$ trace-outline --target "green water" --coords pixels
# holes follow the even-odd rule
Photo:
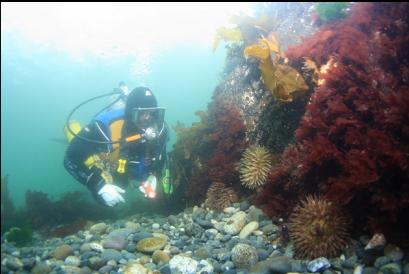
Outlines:
[[[155,58],[151,60],[150,73],[140,75],[134,74],[139,62],[133,57],[104,58],[104,56],[91,53],[78,60],[59,48],[42,47],[29,39],[15,34],[2,32],[1,43],[1,176],[9,175],[9,190],[15,205],[20,206],[25,204],[25,194],[28,189],[45,192],[52,198],[58,198],[61,193],[76,190],[86,191],[85,187],[78,183],[64,170],[63,163],[65,149],[63,127],[68,114],[78,104],[91,97],[110,92],[123,80],[132,89],[139,85],[145,85],[151,88],[157,98],[159,105],[166,108],[166,120],[171,128],[178,120],[188,125],[199,119],[194,115],[195,111],[205,109],[217,84],[223,67],[225,51],[221,46],[214,55],[209,47],[195,47],[182,43],[175,47],[171,47]],[[109,97],[85,106],[74,117],[85,125],[99,109],[109,103]],[[170,150],[175,140],[175,134],[172,129],[168,150]]]

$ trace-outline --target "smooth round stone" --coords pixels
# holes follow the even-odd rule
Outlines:
[[[146,238],[138,242],[137,246],[137,250],[141,252],[154,252],[154,251],[162,249],[166,244],[167,243],[166,239],[157,237],[148,237],[150,238]]]
[[[127,251],[132,253],[136,251],[136,244],[132,243],[129,243],[126,247],[126,249]]]
[[[268,258],[269,254],[269,252],[263,249],[258,249],[257,252],[258,252],[259,260],[262,261]]]
[[[176,226],[179,222],[178,218],[176,216],[172,215],[171,214],[168,218],[169,225],[170,224]]]
[[[307,266],[307,269],[311,272],[316,272],[327,269],[328,268],[331,266],[330,262],[325,257],[322,257],[318,258],[309,262]]]
[[[31,273],[36,274],[43,274],[50,273],[52,269],[51,268],[46,262],[40,261],[39,263],[38,261],[31,271]]]
[[[364,267],[362,274],[376,274],[378,271],[378,269],[374,267]]]
[[[160,225],[158,223],[154,223],[153,225],[152,223],[152,229],[155,229],[156,230],[160,228]]]
[[[101,259],[105,262],[112,260],[117,261],[119,261],[122,257],[121,253],[119,251],[112,249],[107,249],[103,251],[101,255]]]
[[[200,258],[201,259],[205,259],[209,257],[209,253],[207,249],[203,247],[198,249],[194,252],[194,253],[196,257]]]
[[[65,259],[64,263],[68,265],[75,266],[79,266],[81,261],[80,260],[77,256],[69,256]]]
[[[240,203],[240,210],[242,211],[246,211],[250,206],[249,202],[245,200],[244,201]]]
[[[97,271],[102,274],[109,273],[113,268],[112,266],[108,265],[102,267]]]
[[[404,257],[404,253],[403,252],[398,246],[390,244],[389,244],[385,247],[384,252],[385,256],[386,256],[391,259],[391,261],[395,262],[399,261]]]
[[[170,249],[170,254],[175,255],[180,253],[181,252],[179,248],[175,246],[171,246]]]
[[[23,264],[21,260],[18,258],[12,256],[8,256],[4,259],[2,259],[2,264],[5,264],[7,268],[12,269],[10,270],[15,270],[15,271],[19,270],[23,268]]]
[[[264,226],[262,226],[260,230],[265,234],[267,235],[275,233],[278,233],[280,230],[281,229],[277,226],[271,223],[269,224],[268,224]]]
[[[231,235],[235,235],[238,234],[245,225],[246,221],[246,213],[242,211],[239,211],[236,213],[228,219],[225,223],[223,227],[224,232]]]
[[[169,266],[169,264],[166,264],[162,266],[161,267],[159,270],[161,274],[171,274],[171,270]]]
[[[251,206],[248,211],[247,217],[249,221],[259,221],[263,219],[264,215],[263,211],[260,209],[253,206]]]
[[[256,221],[252,221],[244,226],[242,230],[240,231],[239,236],[240,239],[244,239],[248,237],[252,232],[258,229],[259,225],[260,224]]]
[[[78,274],[82,271],[81,270],[79,267],[67,265],[63,265],[65,266],[61,266],[61,267],[63,271],[63,273],[78,273]]]
[[[137,232],[139,233],[135,233],[133,237],[133,241],[135,242],[139,242],[139,241],[144,239],[147,238],[152,237],[152,234],[148,232]]]
[[[80,250],[81,253],[87,252],[92,250],[91,245],[90,247],[90,243],[85,243],[81,245]]]
[[[108,225],[103,222],[101,223],[94,224],[90,229],[89,228],[90,233],[100,235],[102,234],[107,230],[108,226]]]
[[[191,258],[178,255],[175,255],[169,262],[169,264],[172,274],[173,272],[178,273],[195,273],[197,269],[198,265],[198,262]]]
[[[125,237],[121,236],[112,236],[105,240],[104,240],[102,244],[104,248],[109,249],[113,249],[120,250],[125,249],[128,243],[127,239]]]
[[[103,260],[99,257],[98,256],[94,256],[89,259],[89,266],[93,269],[95,270],[100,268],[105,264]]]
[[[23,268],[26,270],[30,270],[34,267],[36,263],[36,259],[34,257],[30,257],[28,258],[22,258],[21,260],[23,264]]]
[[[89,267],[85,266],[83,267],[81,267],[81,269],[79,273],[80,274],[92,274],[92,271]]]
[[[155,264],[160,265],[169,262],[170,258],[168,254],[163,251],[159,250],[156,250],[152,255],[152,260]]]
[[[209,237],[207,238],[212,239],[217,235],[218,231],[215,229],[214,228],[210,228],[211,229],[207,229],[205,232],[206,237]]]
[[[227,234],[225,235],[223,235],[222,239],[220,239],[221,242],[225,242],[229,241],[232,237],[231,235]]]
[[[375,260],[374,265],[374,266],[378,268],[382,267],[382,266],[387,264],[391,261],[389,257],[385,256],[380,256],[382,257],[379,257]]]
[[[234,263],[232,261],[228,261],[226,262],[221,266],[221,270],[223,271],[227,271],[234,268]]]
[[[129,264],[128,264],[124,271],[125,274],[149,274],[153,273],[152,271],[141,264],[139,263],[131,263]]]
[[[347,260],[343,261],[342,261],[341,265],[345,268],[348,268],[353,269],[357,264],[357,256],[354,255],[354,256],[349,257]]]
[[[65,258],[73,253],[73,248],[72,250],[71,246],[65,244],[56,248],[53,254],[53,257],[58,260],[64,260]]]
[[[116,229],[112,231],[107,235],[110,237],[122,237],[127,238],[133,231],[132,229],[128,228],[119,228],[121,229]]]
[[[270,261],[270,263],[269,268],[271,272],[276,273],[300,272],[306,272],[307,270],[305,266],[301,265],[298,261],[294,260],[291,258],[283,256],[274,256]]]
[[[402,272],[402,267],[397,263],[390,263],[381,267],[380,270],[382,272],[385,274],[401,274]]]

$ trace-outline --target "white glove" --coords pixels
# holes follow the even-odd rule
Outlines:
[[[125,190],[115,185],[111,184],[105,184],[98,192],[99,195],[101,195],[106,205],[110,206],[111,207],[120,202],[126,202],[120,193],[125,193]]]
[[[156,134],[157,135],[155,130],[154,129],[150,127],[151,128],[147,128],[144,133],[144,137],[148,140],[152,140],[156,138]]]

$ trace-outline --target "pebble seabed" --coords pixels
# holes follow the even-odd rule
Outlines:
[[[63,238],[41,239],[37,234],[32,245],[18,248],[2,239],[1,250],[1,273],[139,273],[291,273],[358,274],[374,274],[379,273],[390,274],[409,273],[408,258],[398,246],[387,243],[372,249],[364,249],[371,237],[364,235],[355,240],[351,240],[350,244],[338,258],[317,258],[313,260],[296,260],[291,242],[283,243],[281,225],[275,224],[259,209],[243,201],[232,206],[219,213],[200,207],[187,209],[177,215],[161,216],[134,215],[126,219],[118,220],[112,223],[104,222],[91,224],[84,230]]]

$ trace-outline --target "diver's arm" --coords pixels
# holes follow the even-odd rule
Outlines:
[[[64,165],[68,172],[78,181],[86,186],[95,195],[102,188],[105,183],[101,175],[102,170],[94,166],[88,168],[85,163],[88,158],[93,155],[105,150],[106,145],[89,142],[81,139],[79,137],[75,137],[70,143],[65,155]],[[102,141],[104,140],[96,123],[93,123],[81,130],[79,135],[89,139]]]

